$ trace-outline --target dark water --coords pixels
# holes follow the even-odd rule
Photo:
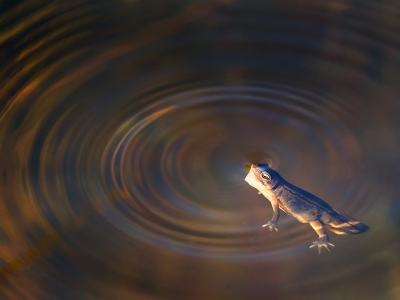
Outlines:
[[[0,291],[0,299],[400,299],[400,1],[234,1],[160,1],[126,0],[14,1],[0,3]],[[290,182],[321,197],[335,208],[369,225],[371,229],[362,235],[340,236],[329,233],[335,248],[320,254],[309,246],[317,237],[311,227],[283,214],[275,234],[262,227],[272,216],[271,204],[244,181],[246,164],[267,162]]]

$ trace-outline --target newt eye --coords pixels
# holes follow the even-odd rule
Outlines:
[[[266,173],[262,173],[261,176],[262,178],[267,179],[271,179],[270,174]]]

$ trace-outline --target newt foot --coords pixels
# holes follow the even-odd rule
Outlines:
[[[320,238],[316,241],[314,241],[310,248],[317,247],[318,247],[318,251],[320,255],[321,254],[321,250],[323,247],[326,248],[330,253],[331,251],[329,247],[330,246],[334,247],[334,245],[333,244],[329,242],[328,238],[325,236]]]
[[[274,231],[278,232],[277,224],[274,222],[269,221],[269,222],[261,226],[264,227],[268,227],[270,231],[276,230]]]

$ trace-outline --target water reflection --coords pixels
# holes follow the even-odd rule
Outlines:
[[[398,40],[397,3],[361,1],[293,1],[265,4],[248,1],[217,1],[206,3],[179,1],[72,1],[63,4],[43,1],[6,1],[0,4],[1,115],[0,254],[1,298],[9,299],[312,299],[362,298],[367,299],[397,299],[400,295],[399,229],[398,216],[399,141],[398,66]],[[307,226],[282,215],[278,234],[262,228],[272,213],[269,203],[245,183],[246,164],[266,162],[291,182],[326,200],[334,207],[368,224],[372,229],[363,236],[331,238],[336,247],[330,254],[319,255],[309,249],[309,241],[316,238]]]

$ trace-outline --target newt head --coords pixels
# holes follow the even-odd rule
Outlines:
[[[248,184],[257,189],[260,193],[267,192],[274,188],[278,184],[279,176],[277,172],[270,168],[269,168],[268,164],[252,164],[249,172],[245,179]]]

